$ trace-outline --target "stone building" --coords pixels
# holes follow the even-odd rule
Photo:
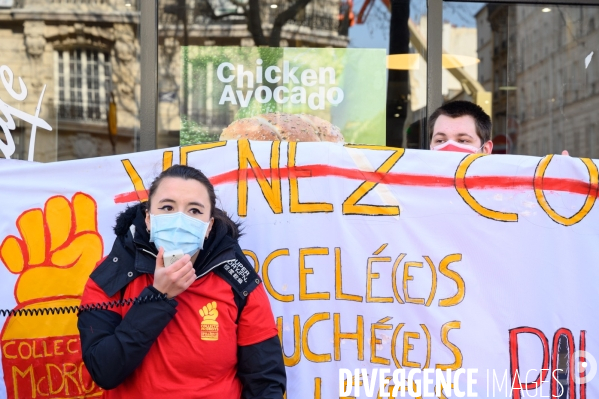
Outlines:
[[[139,0],[5,0],[0,2],[0,66],[4,65],[14,73],[13,92],[19,93],[18,76],[27,86],[27,97],[20,101],[0,85],[0,99],[11,107],[34,116],[42,91],[44,92],[38,116],[52,127],[51,131],[37,127],[34,160],[44,162],[102,156],[136,151],[139,126],[140,84]],[[243,16],[226,16],[235,6],[227,0],[159,0],[159,9],[159,86],[158,147],[174,146],[179,144],[180,117],[191,105],[183,101],[186,92],[181,79],[181,46],[253,46],[254,42],[247,28],[247,23]],[[347,30],[340,26],[339,17],[340,1],[314,0],[283,27],[280,46],[331,47],[346,47],[348,43]],[[15,141],[14,159],[27,159],[32,125],[15,116],[15,128],[0,137],[4,142]],[[263,30],[267,36],[277,14],[287,6],[286,1],[266,0],[261,3]],[[112,105],[116,112],[117,128],[109,135],[108,112]]]
[[[480,33],[490,29],[492,36],[479,43],[480,76],[485,78],[481,83],[493,92],[493,134],[495,145],[494,152],[542,156],[551,153],[559,153],[566,148],[572,156],[586,157],[599,157],[599,140],[596,136],[599,116],[595,110],[599,107],[599,60],[595,56],[592,44],[599,40],[599,30],[596,25],[599,20],[599,7],[565,6],[552,6],[491,4],[484,7],[477,15],[477,28]],[[489,43],[492,43],[492,65],[485,64]],[[487,74],[493,74],[492,82],[488,81]]]
[[[597,127],[599,123],[599,62],[594,45],[599,39],[599,7],[586,7],[578,6],[546,8],[544,13],[539,7],[519,6],[517,12],[517,22],[516,39],[518,60],[512,64],[516,72],[516,85],[518,89],[518,103],[513,111],[519,122],[519,143],[515,152],[523,154],[542,155],[561,152],[565,148],[574,156],[595,158],[599,156],[599,141],[597,137]]]
[[[35,160],[44,162],[89,157],[134,151],[135,132],[138,127],[139,87],[139,49],[137,29],[139,16],[134,3],[118,0],[61,1],[57,0],[18,0],[6,3],[8,7],[0,9],[0,48],[2,56],[0,63],[13,71],[15,78],[21,77],[27,87],[28,97],[19,102],[2,90],[0,98],[11,106],[33,115],[45,85],[39,116],[52,127],[52,131],[37,128],[35,144]],[[26,159],[32,126],[15,117],[16,128],[11,132],[17,146],[13,158]],[[112,92],[118,112],[118,133],[113,137],[114,147],[109,138],[107,122],[107,113]]]

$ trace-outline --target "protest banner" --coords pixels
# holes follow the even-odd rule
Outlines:
[[[216,142],[116,156],[47,164],[0,160],[0,309],[27,309],[77,305],[89,273],[112,246],[114,217],[128,205],[146,200],[148,184],[166,167],[178,163],[194,166],[206,173],[216,187],[219,206],[240,219],[245,229],[240,244],[260,275],[268,292],[283,344],[290,399],[340,397],[340,390],[355,383],[356,368],[368,378],[359,382],[362,397],[378,397],[371,378],[387,369],[434,369],[471,370],[471,393],[483,397],[519,397],[556,395],[566,389],[571,398],[599,397],[594,355],[599,352],[599,326],[594,305],[597,301],[599,214],[595,206],[599,179],[596,161],[566,157],[488,156],[330,143],[259,142],[241,141]],[[0,397],[17,398],[43,397],[62,398],[100,395],[82,364],[75,315],[70,314],[4,317],[0,338],[2,358]],[[458,386],[445,390],[445,397],[459,396]]]

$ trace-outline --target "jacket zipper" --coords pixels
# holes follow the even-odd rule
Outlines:
[[[142,250],[140,251],[143,251],[151,255],[155,258],[157,258],[157,254],[154,254],[154,253],[143,248],[139,248]]]

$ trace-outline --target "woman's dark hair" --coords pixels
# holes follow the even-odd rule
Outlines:
[[[228,216],[226,212],[216,207],[216,197],[213,185],[207,177],[198,169],[184,165],[174,165],[163,171],[152,183],[149,190],[148,199],[146,205],[146,209],[150,210],[150,202],[152,197],[163,179],[171,177],[187,180],[195,180],[204,185],[208,192],[210,203],[210,216],[215,219],[215,223],[218,221],[222,222],[227,229],[229,235],[236,239],[241,236],[240,224],[235,222]]]

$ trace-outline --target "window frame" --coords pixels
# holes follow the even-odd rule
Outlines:
[[[94,123],[106,123],[107,115],[107,106],[112,88],[112,83],[110,79],[112,69],[110,53],[97,49],[85,47],[54,50],[53,59],[54,68],[56,105],[59,119],[77,122]],[[68,116],[63,115],[62,107],[71,108],[81,107],[81,115],[74,114],[67,112]],[[78,70],[75,75],[71,75],[71,63],[76,63]],[[80,100],[71,98],[72,93],[79,93]],[[89,87],[97,79],[97,88]],[[97,103],[89,99],[95,95],[98,99]],[[72,58],[75,53],[79,53],[79,60]],[[94,63],[98,69],[95,75],[93,69]],[[75,83],[76,79],[80,78],[80,86]],[[96,113],[92,111],[91,107],[97,107]],[[95,58],[90,58],[90,54],[95,54]],[[94,115],[90,116],[91,111]]]
[[[140,117],[140,137],[139,146],[136,150],[152,150],[157,148],[158,75],[158,0],[145,0],[141,2],[140,30],[141,92]],[[481,2],[481,0],[428,0],[427,19],[427,40],[428,44],[427,59],[427,117],[442,104],[442,40],[443,18],[443,2]],[[599,0],[576,0],[572,1],[558,0],[487,0],[486,3],[532,4],[579,5],[599,5]],[[423,149],[429,149],[429,141],[428,132],[422,131],[420,143]]]

